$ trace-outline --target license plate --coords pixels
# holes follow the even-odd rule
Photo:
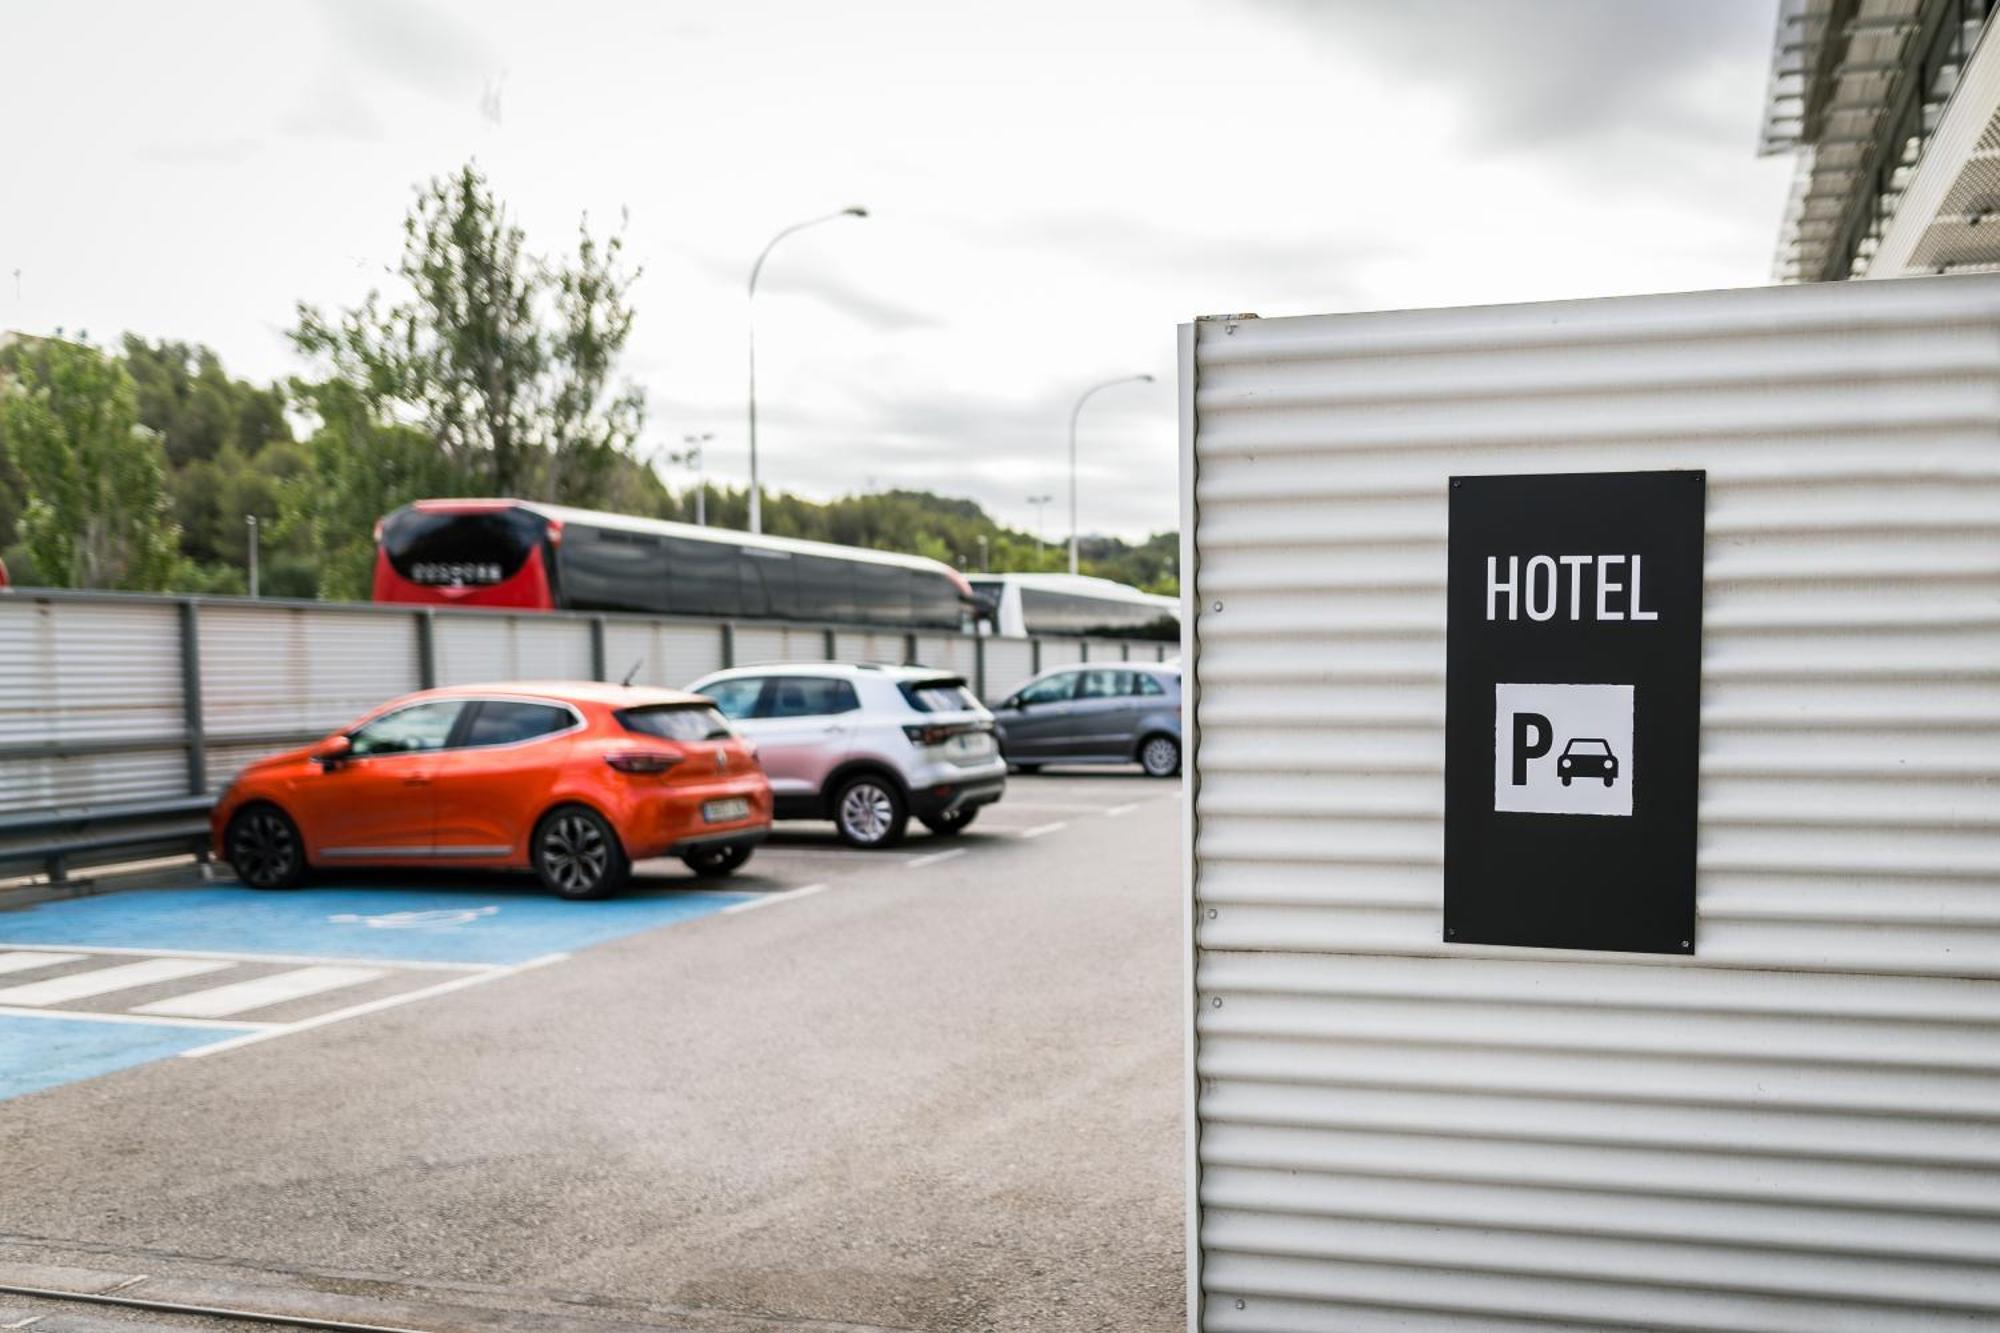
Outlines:
[[[991,734],[982,732],[964,734],[950,738],[947,749],[948,754],[957,758],[971,758],[984,757],[993,753],[994,743]]]
[[[702,814],[705,821],[710,823],[725,822],[745,818],[749,813],[749,802],[741,797],[704,802],[702,809]]]

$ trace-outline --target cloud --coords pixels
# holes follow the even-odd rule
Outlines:
[[[475,27],[420,0],[319,0],[317,8],[337,42],[366,68],[421,92],[449,99],[484,95],[487,76],[494,62],[487,43]]]
[[[864,323],[880,333],[896,333],[940,327],[944,322],[934,315],[898,304],[844,282],[821,269],[794,269],[773,277],[760,279],[760,290],[767,292],[792,292],[811,296],[844,315]]]
[[[1609,0],[1271,0],[1254,0],[1256,6],[1291,22],[1318,42],[1390,69],[1396,76],[1446,95],[1459,106],[1468,138],[1485,147],[1538,147],[1629,132],[1711,133],[1721,128],[1751,150],[1752,130],[1707,96],[1707,74],[1718,62],[1765,57],[1774,27],[1773,6],[1738,0],[1683,0],[1646,4]]]
[[[329,70],[315,79],[296,108],[283,121],[282,128],[287,134],[307,138],[375,141],[384,137],[382,123],[362,98],[352,83]]]

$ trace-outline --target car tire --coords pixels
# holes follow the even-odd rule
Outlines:
[[[865,772],[841,784],[833,803],[833,816],[841,841],[858,848],[877,849],[892,846],[901,840],[907,827],[908,815],[907,804],[894,782],[887,777]]]
[[[749,860],[754,848],[746,843],[693,850],[682,855],[681,859],[696,876],[703,877],[722,877],[730,875]]]
[[[251,888],[262,890],[290,889],[303,883],[308,873],[302,838],[295,822],[275,805],[259,803],[246,806],[232,817],[224,837],[224,854],[240,880]]]
[[[939,836],[955,836],[972,823],[977,816],[980,807],[971,806],[920,817],[923,824],[933,834]]]
[[[569,900],[588,900],[606,898],[623,887],[629,876],[630,864],[614,829],[599,813],[585,806],[567,805],[548,812],[535,828],[531,848],[534,868],[543,885],[556,896]]]
[[[1159,778],[1170,778],[1178,774],[1181,768],[1181,748],[1178,741],[1166,734],[1156,734],[1149,737],[1140,744],[1138,757],[1142,767],[1148,776]]]
[[[1037,774],[1042,770],[1042,765],[1038,763],[1012,763],[1011,767],[1013,772],[1025,775],[1032,775]]]

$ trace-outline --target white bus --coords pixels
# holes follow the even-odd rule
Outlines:
[[[1178,641],[1180,635],[1178,599],[1144,592],[1131,586],[1098,577],[1062,574],[1012,573],[969,575],[981,633],[1015,637],[1049,634],[1089,635]]]

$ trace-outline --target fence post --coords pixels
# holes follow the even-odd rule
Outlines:
[[[982,702],[987,696],[987,668],[986,637],[982,635],[975,637],[975,669],[974,692]]]
[[[193,796],[202,796],[207,790],[203,696],[200,666],[198,613],[196,604],[191,598],[179,602],[179,631],[188,793]]]
[[[823,630],[824,658],[830,662],[838,659],[836,631],[830,627]]]
[[[427,690],[437,687],[435,641],[435,618],[432,609],[426,608],[416,612],[416,626],[418,654],[419,688]]]
[[[602,615],[592,616],[589,623],[591,666],[594,679],[601,682],[608,680],[606,658],[606,622]]]
[[[721,642],[721,657],[722,667],[726,669],[736,665],[734,624],[727,622],[720,624]]]
[[[1080,662],[1087,663],[1091,661],[1090,646],[1090,640],[1087,638],[1083,638],[1078,641],[1080,657]]]
[[[1042,669],[1042,641],[1038,638],[1033,638],[1031,642],[1031,674],[1038,674]]]
[[[904,634],[904,665],[917,665],[917,636],[913,633]]]
[[[1131,659],[1131,645],[1129,641],[1121,641],[1121,660],[1129,662]]]

